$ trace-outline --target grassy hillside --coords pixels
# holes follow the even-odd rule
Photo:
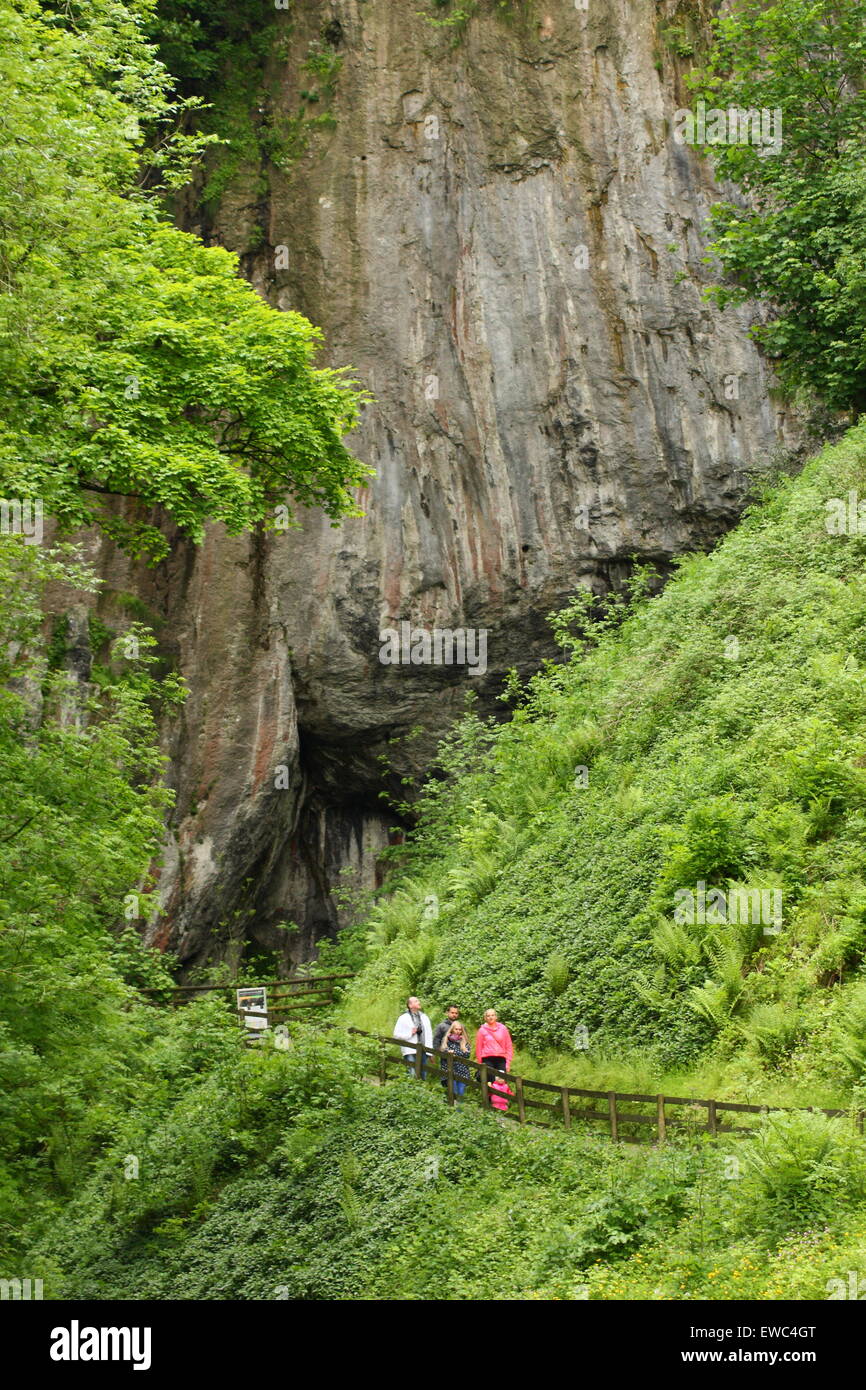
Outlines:
[[[809,463],[800,477],[784,480],[710,556],[688,558],[660,597],[613,607],[583,641],[568,635],[588,614],[582,601],[556,621],[567,656],[517,693],[513,721],[493,729],[470,714],[442,756],[447,777],[428,786],[416,841],[369,921],[370,958],[348,1004],[351,1019],[363,1026],[388,1027],[407,988],[419,992],[432,1012],[454,998],[474,1025],[492,1004],[512,1028],[528,1074],[617,1081],[689,1075],[717,1091],[783,1102],[837,1103],[849,1097],[866,1063],[866,878],[866,536],[828,532],[828,500],[866,491],[866,426],[860,425]],[[735,888],[779,893],[780,921],[676,921],[683,892]]]

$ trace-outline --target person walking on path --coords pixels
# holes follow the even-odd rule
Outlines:
[[[470,1078],[468,1063],[471,1056],[469,1041],[463,1023],[456,1019],[450,1026],[442,1041],[440,1049],[441,1054],[440,1063],[443,1083],[447,1092],[448,1082],[448,1054],[453,1055],[454,1060],[452,1064],[453,1094],[457,1101],[465,1094],[466,1085]]]
[[[458,1006],[452,1004],[447,1007],[443,1021],[438,1024],[433,1034],[433,1051],[437,1054],[441,1052],[447,1034],[453,1023],[460,1018],[460,1010]],[[447,1085],[447,1078],[443,1075],[443,1085]]]
[[[422,1011],[419,999],[411,995],[407,1001],[407,1010],[398,1019],[394,1027],[393,1036],[413,1044],[420,1044],[427,1048],[432,1047],[432,1027],[429,1017]],[[410,1074],[415,1074],[416,1062],[416,1049],[404,1047],[401,1051]],[[422,1079],[426,1077],[427,1055],[425,1051],[421,1057],[420,1074]]]
[[[506,1026],[498,1021],[496,1009],[487,1009],[484,1014],[484,1021],[476,1036],[475,1049],[476,1061],[499,1071],[510,1071],[513,1055],[513,1044],[511,1036]]]

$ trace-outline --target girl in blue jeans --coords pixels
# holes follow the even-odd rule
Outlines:
[[[468,1064],[471,1054],[468,1038],[463,1024],[458,1020],[453,1023],[444,1037],[441,1050],[443,1055],[440,1060],[443,1079],[447,1083],[448,1066],[447,1053],[453,1054],[453,1093],[456,1100],[463,1096],[470,1076]]]

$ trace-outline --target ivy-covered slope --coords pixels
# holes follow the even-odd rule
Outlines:
[[[866,1161],[861,1140],[849,1123],[809,1114],[762,1119],[759,1134],[730,1155],[709,1144],[630,1147],[580,1133],[512,1128],[474,1107],[451,1110],[437,1090],[404,1077],[382,1088],[363,1082],[363,1051],[333,1033],[316,1037],[309,1023],[300,1027],[290,1051],[243,1052],[234,1023],[215,1001],[200,1001],[170,1016],[149,1048],[144,1083],[93,1174],[43,1232],[26,1265],[43,1277],[48,1298],[280,1301],[538,1299],[817,1299],[846,1297],[848,1269],[861,1267],[866,1243]]]
[[[590,644],[568,636],[585,603],[557,620],[568,658],[539,675],[519,699],[513,721],[492,730],[470,715],[442,756],[450,777],[432,785],[422,803],[421,831],[390,897],[374,907],[369,925],[374,957],[355,986],[354,1017],[382,1023],[408,987],[437,1007],[454,997],[474,1023],[491,1004],[510,1025],[520,1046],[536,1056],[550,1047],[613,1056],[638,1047],[664,1067],[690,1066],[707,1047],[840,1090],[860,1075],[866,1044],[866,984],[861,974],[866,935],[866,537],[839,532],[840,507],[827,503],[866,490],[866,426],[861,425],[812,460],[798,478],[784,480],[711,555],[688,558],[663,593],[595,623]],[[679,922],[687,889],[697,896],[702,884],[729,894],[735,884],[767,893],[772,912],[759,922]]]

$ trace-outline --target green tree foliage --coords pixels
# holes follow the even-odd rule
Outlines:
[[[781,111],[782,147],[772,154],[755,143],[708,145],[720,177],[734,181],[749,195],[746,204],[723,203],[713,208],[714,238],[712,249],[735,281],[714,291],[720,304],[749,297],[767,300],[775,311],[770,322],[755,329],[755,336],[778,363],[780,375],[789,388],[808,387],[835,409],[866,409],[866,5],[863,0],[789,0],[771,5],[749,0],[714,20],[715,40],[704,68],[691,82],[710,107]]]
[[[214,80],[219,80],[225,62],[263,34],[266,45],[273,43],[274,0],[159,0],[158,6],[147,18],[147,30],[158,41],[161,60],[182,89],[207,96]],[[264,46],[257,56],[262,60],[267,52]]]
[[[155,525],[163,515],[197,539],[206,520],[220,520],[234,533],[267,517],[288,500],[322,507],[333,521],[358,510],[347,489],[362,485],[369,471],[350,456],[341,437],[355,422],[359,395],[339,373],[313,366],[320,334],[299,314],[275,312],[238,276],[236,258],[168,225],[155,202],[158,186],[182,180],[202,142],[169,135],[179,111],[168,97],[169,79],[141,32],[150,7],[88,0],[59,16],[30,0],[2,0],[0,12],[7,41],[0,62],[6,96],[0,122],[4,174],[0,182],[0,365],[6,401],[0,439],[0,489],[6,497],[39,498],[68,530],[97,521],[123,545],[162,556],[167,546]]]
[[[0,496],[41,500],[65,532],[95,522],[122,544],[157,559],[166,552],[165,522],[198,539],[206,521],[221,521],[234,533],[263,519],[278,504],[321,505],[334,522],[356,509],[347,489],[363,482],[367,470],[347,453],[341,437],[354,421],[359,395],[338,373],[314,367],[319,334],[298,314],[273,312],[238,275],[235,258],[173,228],[159,210],[160,193],[181,183],[208,138],[178,133],[194,103],[172,101],[169,77],[144,34],[153,17],[149,1],[77,0],[63,6],[31,0],[0,0],[4,100],[0,118],[0,368],[4,407],[0,432]],[[60,594],[93,590],[97,581],[70,548],[28,544],[22,536],[0,535],[0,896],[0,1249],[11,1250],[25,1192],[35,1215],[81,1182],[94,1153],[115,1130],[135,1085],[147,1090],[142,1048],[165,1024],[136,1001],[135,987],[167,984],[166,962],[141,945],[138,932],[151,909],[147,894],[171,796],[162,786],[156,719],[183,696],[176,677],[154,678],[153,637],[138,623],[136,657],[125,642],[83,685],[68,669],[68,618],[54,618],[49,639],[41,601],[47,584]],[[159,1099],[173,1094],[173,1075],[190,1067],[154,1045],[148,1074]],[[199,1028],[238,1041],[236,1024],[196,1011]],[[93,642],[107,647],[109,630],[91,620]]]
[[[126,671],[86,697],[65,670],[50,671],[40,649],[40,594],[47,583],[91,584],[88,574],[68,556],[25,545],[17,536],[0,539],[0,770],[4,791],[0,814],[0,1247],[4,1244],[25,1190],[37,1209],[48,1188],[67,1190],[74,1184],[115,1103],[124,1096],[139,1036],[128,1009],[134,994],[126,979],[140,982],[143,968],[153,984],[168,977],[150,953],[116,934],[126,919],[140,925],[147,912],[147,866],[159,843],[169,793],[158,785],[163,762],[156,745],[155,709],[182,694],[171,676],[159,684],[150,677],[146,636],[140,633],[140,660],[123,662]]]

